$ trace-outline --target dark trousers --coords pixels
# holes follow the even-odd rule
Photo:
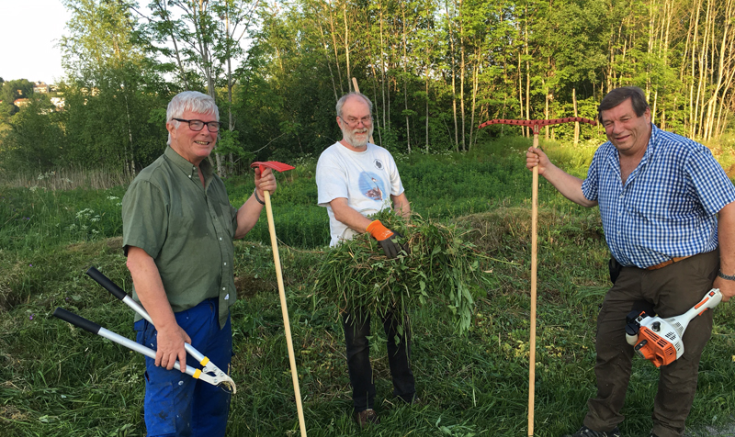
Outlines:
[[[588,401],[588,412],[584,422],[585,426],[597,431],[609,431],[623,421],[621,413],[630,377],[634,350],[625,340],[625,319],[636,301],[645,301],[651,303],[659,317],[666,318],[681,315],[701,300],[705,293],[711,289],[719,267],[719,251],[715,251],[699,254],[657,270],[650,271],[633,267],[623,268],[616,282],[606,295],[597,322],[596,352],[597,358],[595,369],[598,391],[596,396]],[[691,408],[696,390],[700,356],[711,335],[712,325],[712,311],[707,311],[690,322],[683,337],[684,354],[670,365],[661,367],[657,394],[654,402],[653,421],[653,432],[660,437],[678,437],[684,434],[685,422]]]
[[[342,313],[346,344],[346,349],[348,369],[350,380],[353,390],[353,403],[355,411],[358,412],[374,408],[375,388],[369,354],[370,316],[366,314]],[[397,321],[390,312],[382,321],[387,339],[387,346],[389,362],[394,389],[393,394],[410,403],[413,399],[415,394],[415,384],[414,377],[410,368],[410,336],[407,321],[404,325],[404,336],[397,335]],[[400,340],[396,345],[396,336]]]

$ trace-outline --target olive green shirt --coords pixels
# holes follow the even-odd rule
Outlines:
[[[203,187],[196,167],[178,154],[171,147],[167,147],[163,155],[142,171],[129,186],[122,203],[123,231],[123,244],[126,254],[129,246],[139,247],[153,258],[160,274],[168,300],[174,312],[184,311],[197,305],[205,299],[219,298],[219,324],[221,329],[226,323],[230,307],[236,300],[233,265],[234,255],[233,241],[237,224],[237,210],[230,205],[224,184],[218,176],[213,174],[212,167],[206,159],[200,165],[205,181]],[[133,298],[139,302],[138,294],[133,289]]]

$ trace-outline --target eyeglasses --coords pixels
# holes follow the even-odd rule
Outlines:
[[[351,118],[346,119],[341,116],[338,117],[350,127],[355,127],[359,125],[359,123],[361,123],[365,126],[369,126],[372,122],[372,116],[370,116],[364,117],[359,119],[350,117]]]
[[[181,122],[187,122],[191,130],[197,132],[202,130],[206,123],[209,132],[217,132],[222,124],[221,122],[213,121],[209,122],[205,122],[201,120],[190,120],[175,118],[172,119]]]

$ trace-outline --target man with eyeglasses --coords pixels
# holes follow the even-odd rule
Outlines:
[[[275,192],[276,180],[270,169],[263,171],[255,170],[255,191],[238,210],[231,206],[223,182],[214,172],[207,158],[215,147],[220,126],[218,109],[213,98],[198,92],[187,91],[176,95],[168,105],[167,114],[168,145],[163,154],[136,177],[123,197],[123,245],[133,282],[133,298],[142,304],[153,320],[153,325],[137,316],[134,325],[139,343],[156,350],[156,359],[146,358],[144,416],[148,436],[224,436],[231,394],[194,378],[172,369],[176,360],[194,366],[198,364],[185,352],[184,343],[190,343],[221,369],[228,369],[232,353],[232,339],[229,308],[236,300],[233,265],[234,255],[233,239],[243,238],[257,222],[264,205],[264,191]]]
[[[342,140],[327,148],[321,155],[317,164],[316,177],[318,188],[318,204],[326,208],[329,216],[331,237],[330,246],[335,246],[361,233],[369,232],[379,243],[387,258],[395,258],[409,249],[396,242],[397,234],[384,226],[377,220],[373,221],[367,217],[391,206],[407,220],[410,214],[410,208],[394,159],[387,150],[369,142],[373,131],[371,100],[362,94],[353,92],[340,98],[336,105],[337,121],[343,136]],[[346,342],[348,371],[353,391],[353,403],[356,419],[361,428],[379,421],[374,408],[375,389],[369,357],[370,315],[365,311],[357,311],[357,314],[342,313],[343,325]],[[410,334],[398,335],[395,318],[390,314],[383,319],[387,342],[388,354],[395,395],[407,403],[415,402],[415,381],[409,365],[410,355]]]

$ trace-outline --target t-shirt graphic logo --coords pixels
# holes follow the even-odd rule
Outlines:
[[[367,197],[373,200],[382,201],[384,190],[382,179],[380,179],[378,175],[371,173],[364,172],[360,174],[359,181],[360,191]]]
[[[379,159],[375,159],[374,162],[375,167],[379,170],[382,170],[383,168],[383,164]]]

